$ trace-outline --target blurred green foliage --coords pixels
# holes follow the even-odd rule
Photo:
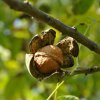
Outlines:
[[[30,40],[35,34],[40,33],[44,30],[52,27],[49,26],[43,23],[41,23],[37,21],[29,16],[21,12],[15,11],[10,9],[4,2],[0,0],[0,100],[35,100],[33,99],[40,100],[46,100],[46,99],[54,89],[56,87],[56,83],[48,83],[44,81],[40,82],[30,76],[26,68],[24,57],[25,57],[25,54],[29,52],[28,47],[29,42]],[[100,0],[48,0],[29,0],[33,5],[52,16],[58,19],[64,23],[64,24],[77,27],[78,31],[79,31],[87,37],[92,40],[99,44],[100,44]],[[66,77],[64,81],[65,81],[63,85],[61,85],[57,92],[56,97],[57,95],[58,100],[78,100],[79,97],[80,99],[81,100],[100,100],[100,73],[96,73],[94,74],[86,76],[84,75],[79,75],[72,77]],[[75,64],[72,68],[79,67],[89,67],[97,65],[100,66],[100,55],[98,55],[85,47],[79,43],[80,47],[80,52],[79,57],[75,60]],[[57,34],[55,42],[56,43],[60,40],[61,36],[61,34],[59,31],[55,30]],[[72,97],[69,96],[72,95]]]

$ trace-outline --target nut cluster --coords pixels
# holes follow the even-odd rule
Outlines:
[[[55,37],[56,37],[56,32],[53,30],[51,29],[47,31],[41,33],[41,35],[37,35],[33,37],[29,45],[30,52],[31,53],[26,55],[26,64],[29,71],[31,75],[38,79],[42,79],[46,77],[51,75],[56,72],[62,73],[64,71],[63,69],[70,67],[71,67],[75,64],[74,63],[73,57],[77,57],[79,52],[79,48],[77,43],[73,38],[69,37],[67,37],[65,38],[55,45],[53,45]]]

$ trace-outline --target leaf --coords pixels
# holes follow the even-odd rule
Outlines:
[[[10,41],[11,45],[10,49],[12,53],[12,57],[15,58],[18,52],[19,53],[21,51],[23,40],[15,37],[11,37]],[[13,42],[12,43],[12,41],[13,41]]]
[[[74,14],[82,14],[86,13],[86,11],[90,8],[94,1],[95,0],[78,0],[80,1],[74,4],[76,5],[74,5],[72,10]]]
[[[10,39],[7,35],[6,37],[3,33],[0,33],[0,45],[4,46],[6,48],[10,48],[11,44],[10,43]]]
[[[4,96],[6,100],[16,100],[13,98],[17,98],[21,96],[18,94],[20,94],[24,91],[22,90],[26,90],[25,89],[27,85],[26,86],[26,81],[25,77],[21,76],[19,77],[14,77],[8,81],[8,82],[5,88],[4,95]]]
[[[76,27],[79,32],[83,34],[84,34],[88,27],[88,25],[84,23],[81,23],[76,26]]]
[[[51,12],[49,11],[51,10],[49,5],[45,4],[41,4],[39,8],[41,10],[47,13]]]
[[[59,96],[58,99],[59,100],[63,100],[61,99],[66,100],[81,100],[77,97],[72,95],[67,95],[63,96]]]

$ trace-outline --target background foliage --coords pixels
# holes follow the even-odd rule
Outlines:
[[[0,0],[0,100],[34,100],[32,99],[41,100],[45,100],[50,94],[54,89],[56,87],[56,83],[51,83],[43,82],[45,81],[40,82],[30,76],[26,68],[24,58],[26,53],[28,53],[28,45],[30,40],[35,34],[40,33],[44,30],[52,27],[49,26],[45,24],[41,23],[21,12],[18,12],[10,9],[4,2]],[[100,1],[98,0],[46,0],[29,0],[33,5],[47,13],[52,16],[60,20],[67,25],[77,27],[78,31],[79,31],[86,36],[97,43],[100,44]],[[86,76],[84,75],[79,75],[72,77],[66,77],[64,81],[65,81],[63,85],[61,85],[57,92],[57,96],[58,100],[70,100],[66,98],[68,97],[66,96],[72,95],[77,97],[81,99],[82,100],[99,100],[100,96],[100,73],[96,73],[94,74]],[[93,52],[89,50],[85,47],[80,44],[80,53],[78,59],[75,59],[75,64],[73,68],[78,67],[89,67],[93,66],[98,65],[100,66],[100,56]],[[57,34],[55,42],[56,44],[60,39],[61,37],[61,33],[56,30]],[[77,99],[73,99],[71,100],[75,100]]]

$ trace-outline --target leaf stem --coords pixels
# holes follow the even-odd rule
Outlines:
[[[51,100],[50,99],[57,90],[64,82],[63,80],[62,82],[58,84],[54,90],[49,96],[47,99],[47,100]],[[54,98],[54,100],[55,100],[55,99]]]

